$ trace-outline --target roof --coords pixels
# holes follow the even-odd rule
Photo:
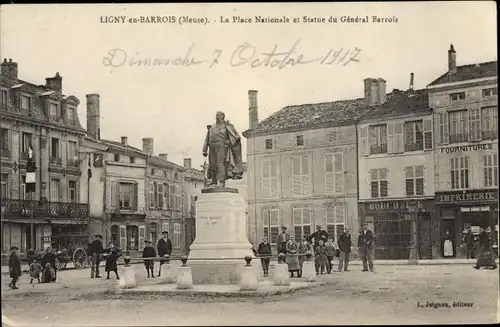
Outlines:
[[[165,160],[160,157],[156,156],[151,156],[149,159],[149,164],[158,166],[170,168],[174,168],[180,171],[184,171],[187,169],[186,168],[182,166],[172,162]]]
[[[137,148],[129,145],[124,146],[121,142],[112,141],[110,140],[100,139],[100,141],[106,144],[110,145],[110,150],[121,151],[131,151],[143,156],[147,157],[149,155],[148,154]]]
[[[428,89],[422,89],[420,90],[409,90],[405,91],[395,90],[387,95],[385,103],[381,105],[366,110],[366,113],[362,115],[361,120],[395,116],[400,116],[417,113],[430,113],[431,111],[428,105]]]
[[[364,97],[352,100],[344,100],[332,102],[327,102],[312,104],[305,104],[288,106],[273,114],[259,123],[255,129],[243,132],[244,137],[249,133],[256,133],[256,134],[269,132],[273,133],[296,129],[297,128],[314,127],[332,125],[341,125],[356,121],[365,110]]]
[[[454,73],[447,72],[442,75],[428,85],[430,86],[448,83],[452,83],[470,80],[475,79],[497,76],[497,60],[488,62],[458,66],[456,72]]]

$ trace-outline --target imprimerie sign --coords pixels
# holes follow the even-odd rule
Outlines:
[[[440,193],[436,192],[436,202],[446,203],[467,202],[471,202],[498,201],[498,190],[469,190],[467,191],[445,192]]]
[[[491,143],[488,143],[484,144],[474,144],[461,146],[445,147],[439,148],[441,149],[441,153],[453,153],[457,152],[478,151],[489,150],[493,149],[493,144]]]

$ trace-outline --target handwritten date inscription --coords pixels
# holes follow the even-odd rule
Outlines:
[[[201,221],[206,225],[215,225],[219,224],[222,217],[218,216],[201,216]]]
[[[104,66],[116,68],[121,67],[141,67],[168,66],[189,67],[194,66],[207,65],[211,68],[217,65],[224,63],[228,64],[233,67],[243,67],[245,66],[253,68],[266,67],[281,70],[285,68],[311,64],[327,65],[339,65],[346,66],[352,62],[356,63],[360,61],[359,57],[361,50],[357,46],[353,49],[347,48],[331,48],[317,55],[305,55],[299,50],[300,38],[287,50],[281,50],[281,47],[277,44],[269,51],[260,51],[255,45],[245,42],[236,47],[227,56],[223,49],[215,49],[212,54],[204,59],[200,56],[195,56],[195,44],[192,44],[181,56],[165,57],[142,57],[137,52],[136,56],[131,56],[124,50],[120,48],[111,49],[103,59]]]

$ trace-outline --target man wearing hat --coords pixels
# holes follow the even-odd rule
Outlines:
[[[9,270],[10,276],[12,280],[13,281],[9,282],[9,286],[13,289],[19,289],[16,285],[17,282],[22,272],[20,259],[17,253],[19,247],[15,246],[11,246],[10,250],[11,252],[10,256],[9,257]]]
[[[145,245],[145,248],[144,246],[142,257],[145,258],[155,258],[156,256],[156,251],[152,245],[152,241],[146,240],[144,241]],[[145,267],[147,271],[147,278],[155,278],[154,273],[154,261],[152,260],[144,260]]]
[[[166,255],[170,256],[172,252],[172,244],[169,238],[168,237],[168,232],[163,230],[162,234],[162,238],[159,240],[157,245],[158,255],[162,258]],[[161,267],[165,262],[169,263],[169,260],[161,259],[160,262],[160,266],[158,276],[162,275],[161,274]]]
[[[281,234],[278,235],[277,240],[277,248],[278,254],[282,253],[285,254],[287,253],[286,246],[290,238],[289,234],[287,232],[287,227],[283,226],[281,228]]]
[[[308,241],[311,242],[313,238],[314,240],[314,250],[316,250],[316,248],[319,244],[319,241],[322,240],[325,244],[328,240],[328,235],[327,231],[323,230],[321,225],[317,225],[317,230],[308,237]]]
[[[95,240],[90,244],[89,249],[89,253],[91,257],[91,278],[101,278],[99,270],[100,260],[101,262],[101,256],[103,252],[102,235],[98,234],[95,235]]]

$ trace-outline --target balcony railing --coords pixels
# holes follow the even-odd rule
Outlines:
[[[415,143],[409,143],[405,144],[405,152],[407,152],[423,150],[423,141],[419,141]]]
[[[50,165],[59,166],[63,165],[62,164],[62,159],[57,157],[52,157],[51,155],[50,160]]]
[[[2,158],[11,158],[11,151],[8,149],[0,149],[0,154]]]
[[[497,139],[498,137],[498,130],[485,130],[481,132],[482,138],[484,140],[488,140]]]
[[[84,218],[88,217],[88,208],[87,204],[74,203],[56,202],[32,200],[34,201],[28,200],[15,199],[1,198],[1,211],[2,215],[10,215],[30,217],[32,210],[35,218],[41,217],[48,218]]]
[[[449,136],[450,140],[450,143],[454,143],[467,142],[469,141],[468,134],[464,133],[460,134],[453,134]]]
[[[383,144],[379,145],[372,145],[370,149],[370,153],[373,154],[378,154],[387,153],[387,144]]]

